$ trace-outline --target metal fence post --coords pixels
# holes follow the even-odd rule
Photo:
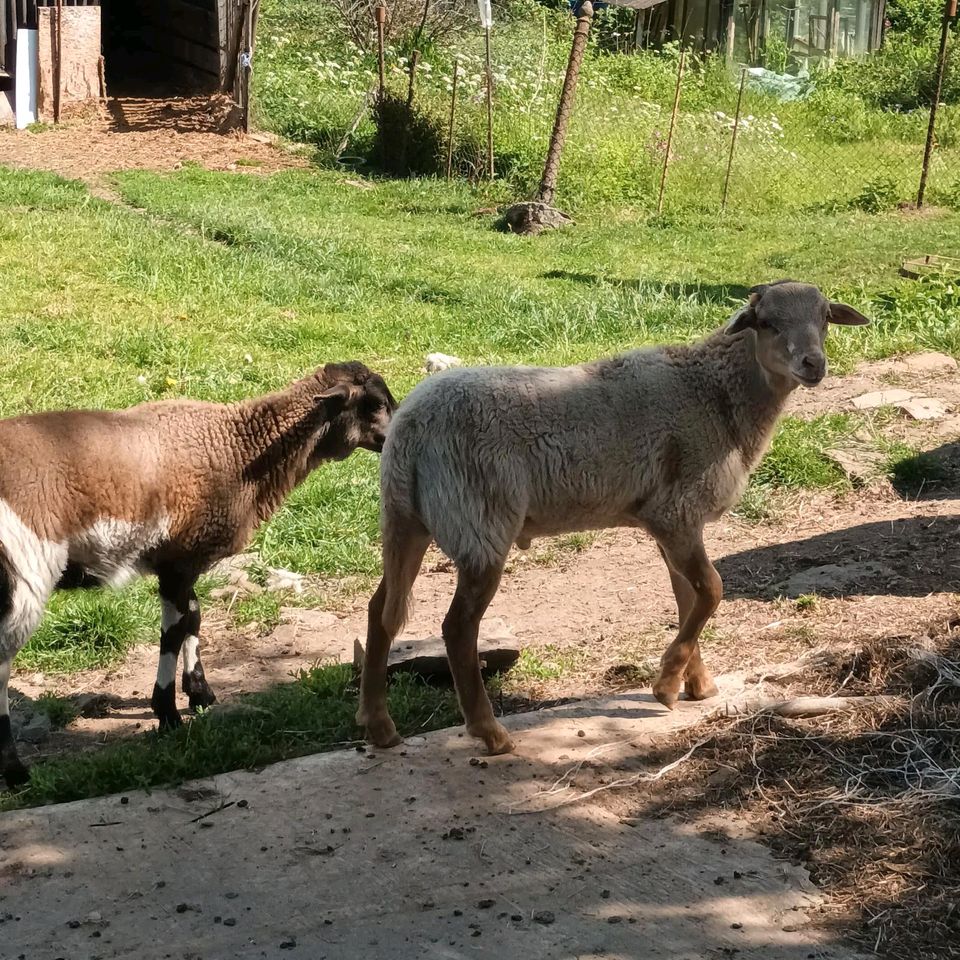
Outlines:
[[[940,43],[936,70],[935,87],[931,105],[930,114],[917,198],[917,208],[922,208],[926,188],[930,161],[934,144],[936,120],[942,89],[943,79],[945,68],[946,52],[951,20],[957,15],[957,0],[945,0]]]
[[[681,49],[679,62],[675,94],[661,178],[660,183],[657,207],[657,215],[662,213],[663,203],[668,170],[671,158],[673,138],[679,106],[685,61],[685,51]]]
[[[732,133],[727,167],[724,182],[721,207],[721,211],[725,210],[727,201],[729,184],[731,175],[740,117],[741,111],[742,100],[747,72],[746,68],[742,68],[735,115],[735,120]]]

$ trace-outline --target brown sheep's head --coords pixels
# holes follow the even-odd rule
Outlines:
[[[382,377],[357,361],[344,363],[330,363],[317,372],[316,376],[325,389],[315,399],[324,406],[329,428],[321,435],[313,454],[313,460],[346,459],[357,447],[381,453],[389,423],[397,405]]]
[[[824,346],[829,323],[848,325],[863,325],[869,323],[868,319],[849,305],[828,300],[816,286],[789,280],[782,280],[769,284],[762,284],[751,289],[749,302],[729,321],[726,331],[732,335],[752,328],[757,337],[757,359],[769,374],[812,388],[820,383],[828,370]]]

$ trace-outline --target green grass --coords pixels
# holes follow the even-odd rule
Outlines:
[[[58,696],[51,691],[45,691],[35,700],[35,708],[48,716],[53,729],[61,729],[69,725],[77,717],[78,712],[73,702],[66,698]]]
[[[0,811],[171,784],[233,770],[254,768],[284,759],[335,748],[356,739],[358,732],[354,719],[356,692],[352,686],[353,670],[350,665],[332,665],[301,672],[293,682],[239,700],[225,712],[210,711],[171,733],[146,735],[114,742],[99,749],[34,764],[28,786],[14,794],[0,794]],[[390,682],[389,706],[400,733],[407,735],[460,723],[455,698],[451,690],[431,686],[411,675],[399,675]]]
[[[843,64],[842,69],[818,71],[810,98],[786,103],[746,86],[728,207],[743,212],[806,210],[826,203],[842,209],[857,201],[886,209],[916,196],[930,94],[916,95],[933,71],[930,63],[914,74],[902,55],[916,47],[912,43],[861,64]],[[604,204],[650,211],[655,207],[675,87],[679,48],[669,43],[663,51],[611,56],[603,16],[599,18],[584,62],[560,172],[557,202],[577,214]],[[264,0],[254,95],[258,120],[273,130],[316,147],[318,163],[335,166],[334,151],[375,79],[375,54],[348,43],[335,12],[316,0]],[[552,10],[532,0],[513,0],[498,10],[493,56],[495,80],[494,140],[496,173],[502,196],[530,196],[538,184],[569,50],[572,20],[563,4]],[[719,59],[688,55],[665,206],[669,214],[719,209],[737,92],[736,76]],[[461,64],[460,94],[453,160],[459,175],[479,179],[484,168],[485,128],[482,33],[475,24],[458,35],[422,48],[417,77],[417,112],[433,128],[434,136],[418,138],[418,147],[436,140],[433,156],[424,156],[420,172],[443,172],[454,56]],[[931,177],[931,199],[953,203],[960,138],[960,111],[954,95],[941,112]],[[369,169],[376,133],[368,116],[362,120],[340,165]],[[409,38],[399,38],[386,50],[388,85],[405,97]],[[866,79],[873,70],[887,87],[898,66],[910,79],[912,98],[898,100],[910,109],[893,108]],[[882,180],[888,187],[865,190]]]
[[[107,666],[120,661],[133,645],[159,638],[159,607],[153,582],[144,580],[120,590],[69,591],[55,594],[51,600],[43,623],[17,657],[17,669],[53,672],[68,672],[82,669]]]
[[[262,633],[267,634],[281,622],[280,610],[285,601],[284,597],[275,593],[264,593],[238,600],[230,608],[231,617],[234,624],[238,626],[254,623],[258,624]]]
[[[960,217],[951,214],[921,218],[827,210],[801,215],[650,218],[636,211],[597,209],[569,230],[531,240],[495,233],[490,218],[472,216],[486,196],[463,185],[431,181],[377,182],[372,190],[358,190],[331,172],[302,172],[254,178],[189,169],[170,175],[135,172],[116,176],[117,190],[143,214],[93,199],[82,186],[47,175],[0,170],[0,371],[0,415],[61,406],[120,406],[164,396],[230,400],[274,389],[326,361],[358,357],[383,373],[399,397],[420,379],[424,354],[434,350],[455,353],[469,363],[572,363],[651,343],[689,340],[725,321],[751,283],[787,275],[811,280],[874,318],[871,327],[832,330],[827,345],[835,371],[850,369],[859,359],[932,348],[960,356],[959,293],[950,283],[901,281],[895,270],[904,251],[960,249]],[[376,456],[360,452],[344,463],[327,465],[307,481],[255,539],[263,563],[326,576],[375,575],[378,565]],[[107,597],[78,594],[55,598],[48,621],[17,662],[24,669],[72,670],[117,660],[132,643],[155,637],[157,614],[150,586]],[[838,473],[817,452],[847,429],[842,418],[812,424],[786,421],[748,494],[755,515],[778,488],[842,484]]]

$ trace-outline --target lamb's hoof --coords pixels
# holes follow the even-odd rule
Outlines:
[[[673,710],[679,699],[679,690],[668,689],[667,687],[655,684],[652,691],[655,698],[664,706],[669,710]]]
[[[210,687],[206,686],[188,693],[188,700],[190,709],[195,712],[201,709],[205,709],[211,706],[217,702],[216,696]]]
[[[158,731],[161,733],[172,731],[183,725],[183,721],[178,711],[174,710],[173,712],[160,714],[158,717]]]
[[[23,763],[18,760],[14,760],[5,766],[3,772],[4,779],[7,785],[8,789],[13,790],[26,784],[30,778],[29,770]]]
[[[719,695],[719,690],[715,682],[709,677],[705,679],[689,677],[685,679],[684,687],[684,691],[687,697],[691,700],[698,701],[708,699]]]
[[[495,756],[514,752],[515,745],[506,729],[497,723],[493,729],[478,730],[468,729],[468,734],[484,741],[488,755]]]
[[[375,746],[382,749],[392,748],[402,743],[402,739],[396,730],[394,723],[389,716],[379,720],[365,723],[366,740]]]

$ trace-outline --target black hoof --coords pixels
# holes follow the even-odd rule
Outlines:
[[[9,763],[4,767],[3,774],[8,789],[13,790],[24,785],[29,781],[30,777],[29,769],[18,760]]]
[[[160,733],[171,731],[183,725],[183,721],[178,711],[171,713],[165,713],[158,716],[158,729]]]
[[[183,685],[184,691],[187,695],[190,708],[195,712],[200,709],[207,708],[217,702],[216,696],[212,690],[204,680],[200,684],[194,679],[186,677]]]

